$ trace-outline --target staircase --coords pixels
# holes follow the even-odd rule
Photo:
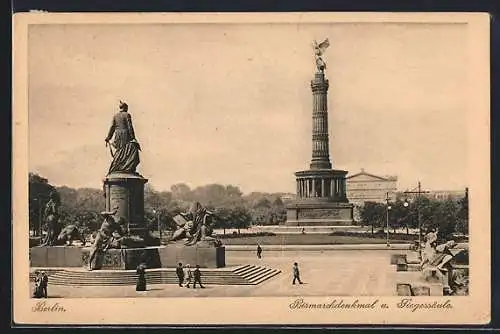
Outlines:
[[[135,270],[102,270],[88,271],[81,269],[62,269],[53,271],[46,271],[49,276],[49,285],[70,286],[112,286],[135,285],[137,281],[137,275]],[[212,285],[257,285],[279,274],[281,270],[253,265],[244,265],[234,268],[206,269],[201,269],[202,276],[201,279],[203,284]],[[178,280],[175,272],[175,268],[161,268],[159,269],[151,269],[146,271],[146,278],[147,284],[178,284]],[[34,274],[30,273],[30,279],[34,280]]]

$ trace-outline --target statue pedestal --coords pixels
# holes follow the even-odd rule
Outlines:
[[[287,219],[285,223],[286,226],[349,226],[353,225],[353,204],[350,204],[346,195],[346,185],[345,176],[347,172],[342,170],[324,169],[311,169],[309,170],[296,172],[297,190],[297,198],[294,202],[287,204]],[[314,162],[310,166],[315,167]]]
[[[158,247],[146,247],[143,248],[109,249],[104,252],[97,252],[96,259],[94,265],[94,269],[104,269],[113,270],[124,269],[122,270],[136,269],[140,263],[145,263],[148,268],[158,268],[162,267],[160,260]],[[44,246],[40,247],[34,247],[30,249],[30,266],[44,268],[57,268],[88,267],[88,260],[91,252],[91,248],[87,248],[64,246],[51,246],[47,247]]]
[[[225,247],[221,246],[217,247],[200,245],[186,246],[181,243],[173,243],[166,246],[159,247],[159,251],[162,267],[177,267],[179,262],[184,265],[189,264],[193,269],[197,264],[202,268],[218,268],[225,267]]]
[[[303,199],[303,198],[292,203],[287,206],[287,219],[285,223],[286,226],[353,226],[353,205],[349,203],[338,202],[332,201],[327,198],[313,198]]]
[[[138,174],[126,173],[111,173],[104,179],[105,205],[106,211],[112,211],[118,209],[114,219],[121,219],[127,223],[127,228],[131,237],[137,237],[143,240],[143,246],[159,244],[150,239],[144,219],[144,185],[149,181]]]
[[[189,264],[194,268],[197,264],[202,268],[220,268],[225,267],[225,248],[204,245],[188,246],[181,244],[169,244],[168,246],[114,249],[109,249],[104,252],[98,252],[94,264],[94,269],[117,270],[135,270],[139,264],[144,263],[149,269],[156,268],[175,268],[181,261],[184,265]],[[30,248],[30,267],[43,268],[71,268],[73,267],[88,268],[88,260],[91,252],[91,248],[74,247],[66,246],[52,246],[50,247],[36,247]]]
[[[82,248],[69,246],[38,246],[30,248],[29,253],[30,267],[41,267],[45,268],[56,267],[82,267]]]
[[[94,269],[117,270],[131,270],[136,269],[139,264],[146,264],[146,268],[161,268],[162,266],[159,255],[159,247],[145,247],[143,248],[110,249],[109,249],[104,252],[98,252],[94,264]],[[82,259],[81,266],[87,268],[91,249],[87,248],[82,250]]]

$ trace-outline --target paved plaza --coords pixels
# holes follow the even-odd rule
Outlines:
[[[135,286],[90,287],[58,286],[49,285],[49,298],[89,298],[150,297],[228,297],[315,296],[333,295],[338,296],[390,296],[395,294],[395,286],[397,274],[394,266],[390,266],[390,254],[395,251],[381,250],[341,250],[319,251],[268,251],[264,250],[262,259],[258,259],[253,251],[226,251],[226,263],[227,267],[248,264],[256,264],[280,269],[282,273],[256,286],[215,286],[206,285],[205,289],[190,289],[171,284],[155,285],[148,285],[148,291],[142,292],[135,292]],[[292,285],[292,266],[294,261],[299,263],[301,278],[304,284]]]

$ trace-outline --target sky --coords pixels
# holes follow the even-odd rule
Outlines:
[[[399,189],[413,188],[420,179],[425,189],[454,190],[467,186],[467,45],[466,26],[457,24],[368,23],[194,24],[86,24],[31,25],[29,29],[29,168],[57,185],[100,188],[111,159],[104,140],[120,99],[128,102],[137,138],[142,147],[139,171],[156,190],[169,190],[171,185],[182,182],[194,187],[212,183],[233,184],[245,192],[296,192],[294,172],[307,169],[311,159],[312,97],[310,83],[315,71],[312,41],[328,37],[331,44],[323,56],[327,64],[330,151],[333,168],[347,170],[351,176],[363,169],[375,175],[397,175]]]

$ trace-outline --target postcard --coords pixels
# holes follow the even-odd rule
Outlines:
[[[487,324],[490,320],[490,222],[489,15],[478,13],[121,13],[19,13],[13,18],[13,292],[13,323],[20,325],[360,325]]]

